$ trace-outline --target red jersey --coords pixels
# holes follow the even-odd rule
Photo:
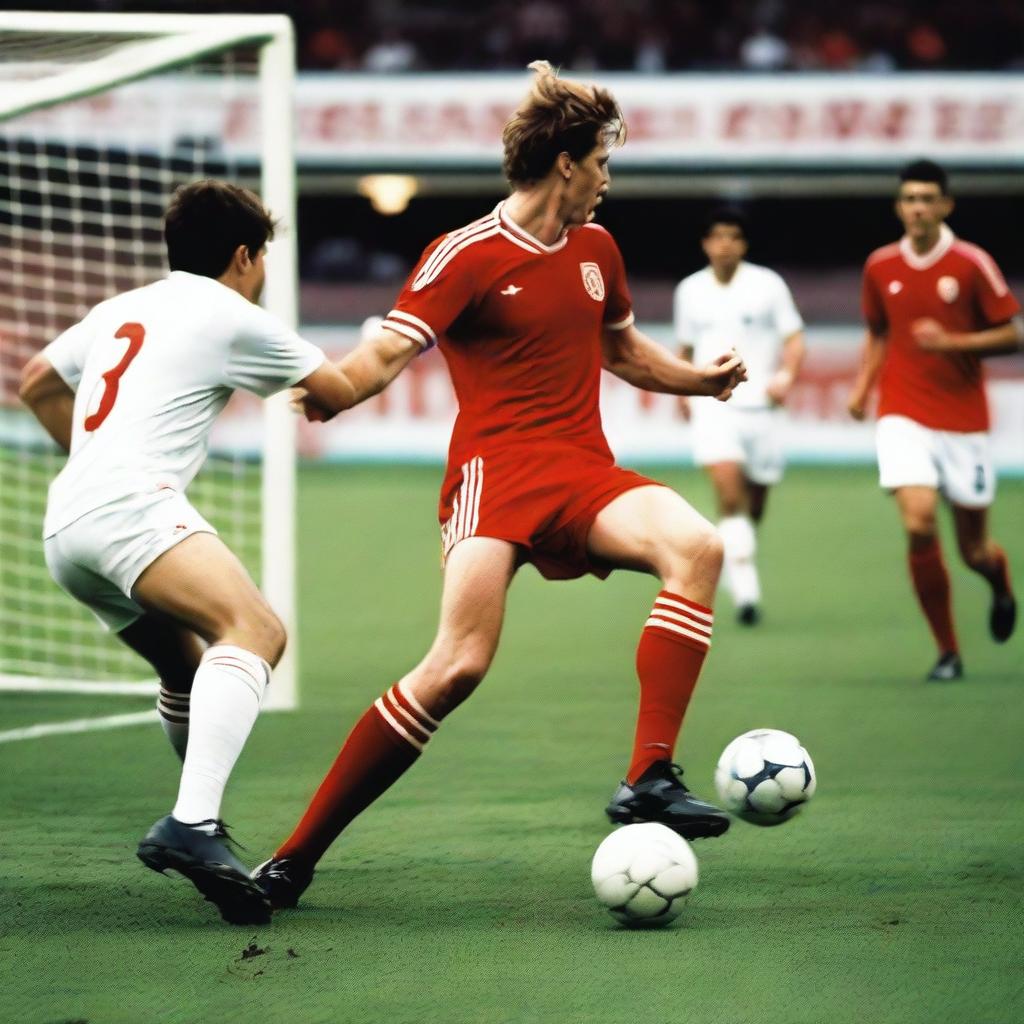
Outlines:
[[[990,426],[981,358],[975,354],[929,352],[920,348],[911,335],[911,325],[920,318],[932,318],[952,333],[975,332],[1007,322],[1021,310],[993,259],[981,248],[956,238],[952,231],[943,224],[937,244],[925,255],[916,254],[907,238],[874,251],[868,259],[863,274],[862,306],[865,319],[872,332],[887,338],[886,352],[879,381],[880,399],[878,415],[903,415],[931,429],[961,432],[985,431]]]
[[[627,328],[633,321],[622,256],[608,231],[594,223],[570,230],[551,246],[545,245],[511,221],[501,203],[488,215],[429,244],[383,325],[416,341],[425,348],[437,342],[448,364],[460,409],[449,448],[449,466],[517,444],[532,445],[540,441],[568,443],[612,459],[601,425],[599,407],[602,327]]]

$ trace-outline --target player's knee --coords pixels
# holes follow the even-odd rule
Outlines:
[[[691,561],[701,573],[717,578],[721,570],[724,556],[724,542],[720,533],[712,524],[706,523],[702,527],[688,543],[689,557]]]
[[[745,512],[740,495],[719,495],[719,514],[724,517],[739,515]]]
[[[916,537],[927,538],[929,542],[936,536],[938,524],[935,510],[932,506],[923,504],[919,506],[912,505],[903,509],[903,520],[904,526],[913,543]]]
[[[959,549],[962,559],[969,568],[977,570],[985,566],[988,561],[987,544],[983,541],[975,541],[959,540]]]
[[[265,626],[265,636],[264,640],[268,653],[263,656],[272,667],[276,666],[283,655],[287,642],[287,635],[283,624],[276,615],[271,614]]]
[[[283,623],[269,607],[254,609],[238,622],[231,631],[232,641],[260,656],[274,668],[280,660],[286,647],[287,637]]]
[[[717,579],[721,571],[724,554],[723,541],[718,531],[711,523],[703,522],[700,526],[670,539],[664,544],[662,552],[662,564],[660,574],[663,580]]]
[[[936,525],[933,519],[930,525],[927,521],[907,525],[907,530],[910,552],[916,552],[930,547],[934,544],[936,537]]]
[[[443,677],[444,701],[449,708],[453,708],[468,698],[484,678],[488,667],[488,659],[472,651],[466,651],[448,665]]]

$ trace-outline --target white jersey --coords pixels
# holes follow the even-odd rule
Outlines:
[[[233,391],[239,387],[265,398],[304,379],[324,362],[323,352],[294,333],[279,320],[214,279],[175,270],[165,279],[104,301],[49,345],[42,353],[75,393],[70,458],[50,487],[43,534],[47,538],[85,514],[110,503],[165,488],[183,492],[204,463],[211,426]]]
[[[728,403],[733,407],[762,408],[771,404],[766,393],[767,384],[779,366],[782,344],[791,335],[803,329],[803,323],[788,287],[777,273],[759,265],[741,262],[729,284],[720,283],[709,266],[681,281],[674,292],[674,330],[677,343],[694,346],[694,364],[701,367],[731,348],[736,348],[746,366],[749,379],[738,387]]]

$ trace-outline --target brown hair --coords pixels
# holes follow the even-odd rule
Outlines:
[[[506,124],[503,131],[504,172],[512,187],[532,184],[545,177],[561,152],[566,152],[574,161],[582,159],[601,141],[610,147],[625,142],[626,128],[620,108],[610,92],[597,86],[562,80],[547,61],[539,60],[528,65],[537,75],[525,100]]]
[[[253,259],[273,235],[276,223],[257,195],[249,190],[226,182],[213,179],[203,179],[180,187],[175,191],[165,215],[164,232],[170,268],[216,279],[224,273],[239,245],[245,245]]]

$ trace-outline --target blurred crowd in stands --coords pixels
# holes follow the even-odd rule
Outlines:
[[[539,56],[572,70],[635,71],[653,73],[680,71],[765,71],[1024,70],[1024,2],[1020,0],[859,0],[843,4],[817,0],[437,0],[304,0],[291,3],[255,0],[230,3],[174,0],[125,4],[109,0],[82,2],[56,3],[62,9],[203,12],[290,13],[297,27],[300,67],[306,70],[361,70],[381,72],[500,69],[518,69]],[[46,6],[32,1],[11,4],[18,8]]]

